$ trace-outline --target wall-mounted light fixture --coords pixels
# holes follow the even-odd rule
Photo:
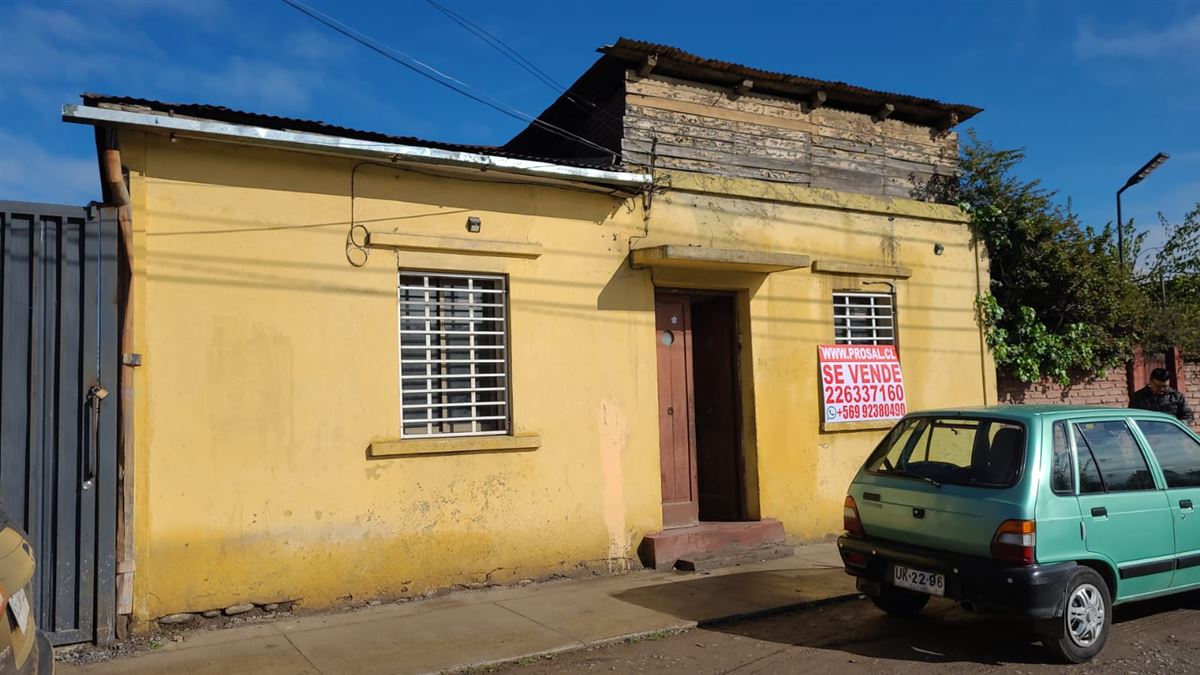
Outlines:
[[[467,218],[466,227],[467,231],[474,233],[479,233],[481,229],[481,219],[478,217],[472,216]]]
[[[935,243],[934,248],[934,253],[939,256],[943,254],[945,249],[944,245],[940,243]]]

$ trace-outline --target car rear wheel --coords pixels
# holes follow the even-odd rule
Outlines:
[[[872,600],[877,607],[890,615],[905,618],[915,616],[923,609],[930,599],[930,595],[889,586],[884,586],[877,595],[872,596]]]
[[[1059,659],[1072,663],[1087,662],[1102,650],[1111,629],[1112,607],[1110,592],[1103,578],[1096,571],[1082,566],[1070,579],[1066,588],[1066,601],[1063,615],[1052,623],[1043,644],[1050,653]]]

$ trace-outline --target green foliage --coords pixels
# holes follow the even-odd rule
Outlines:
[[[1146,338],[1147,345],[1152,348],[1162,349],[1172,345],[1180,346],[1185,355],[1200,356],[1200,201],[1189,211],[1180,223],[1172,223],[1163,215],[1159,214],[1166,238],[1165,243],[1155,256],[1146,275],[1142,278],[1143,290],[1150,299],[1151,306]]]
[[[1078,323],[1068,324],[1062,333],[1052,333],[1038,317],[1035,310],[1028,306],[1020,306],[1015,316],[1009,318],[993,294],[986,294],[976,299],[976,309],[981,320],[988,327],[987,338],[988,346],[992,349],[998,364],[1002,364],[1021,381],[1032,382],[1048,375],[1064,385],[1068,383],[1072,373],[1085,372],[1100,374],[1115,363],[1098,360],[1093,345],[1096,339],[1089,327]]]
[[[961,151],[958,202],[971,213],[974,232],[988,249],[992,287],[976,301],[976,309],[999,367],[1028,383],[1048,376],[1066,385],[1073,376],[1096,376],[1122,362],[1132,344],[1139,340],[1147,305],[1142,290],[1118,259],[1114,232],[1109,226],[1098,232],[1081,224],[1074,213],[1054,201],[1055,194],[1042,188],[1039,181],[1021,181],[1014,172],[1024,157],[1022,150],[998,150],[969,133]],[[1127,227],[1127,240],[1136,255],[1143,239]]]

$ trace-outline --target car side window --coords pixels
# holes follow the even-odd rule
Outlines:
[[[1180,428],[1169,422],[1140,420],[1137,423],[1162,468],[1168,488],[1200,487],[1200,444]]]
[[[1156,488],[1147,462],[1125,421],[1075,423],[1075,435],[1080,468],[1080,493],[1152,490]]]
[[[1070,452],[1070,445],[1065,422],[1056,422],[1053,426],[1053,451],[1051,479],[1053,492],[1057,494],[1074,494],[1073,469]]]
[[[1096,460],[1077,426],[1074,431],[1076,447],[1077,461],[1079,469],[1080,482],[1079,489],[1080,494],[1101,493],[1105,491],[1104,483],[1099,470]]]

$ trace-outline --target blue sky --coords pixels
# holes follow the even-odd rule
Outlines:
[[[795,2],[473,2],[442,0],[444,4],[502,39],[561,83],[570,83],[596,59],[595,48],[622,36],[670,44],[703,55],[763,68],[980,106],[987,110],[966,125],[1001,147],[1026,147],[1029,157],[1021,172],[1068,196],[1085,222],[1099,226],[1114,218],[1114,192],[1130,174],[1160,150],[1173,156],[1154,176],[1124,194],[1125,215],[1145,227],[1155,226],[1159,210],[1175,221],[1200,198],[1200,1],[1108,3],[1054,2],[799,3]],[[3,1],[0,10],[6,43],[0,50],[0,199],[78,203],[99,197],[91,131],[59,121],[59,106],[87,91],[221,105],[257,112],[322,120],[346,126],[457,142],[495,144],[508,140],[523,124],[443,89],[335,33],[279,2],[226,0],[30,2]],[[423,2],[363,2],[310,0],[309,4],[528,113],[538,114],[557,94]]]

